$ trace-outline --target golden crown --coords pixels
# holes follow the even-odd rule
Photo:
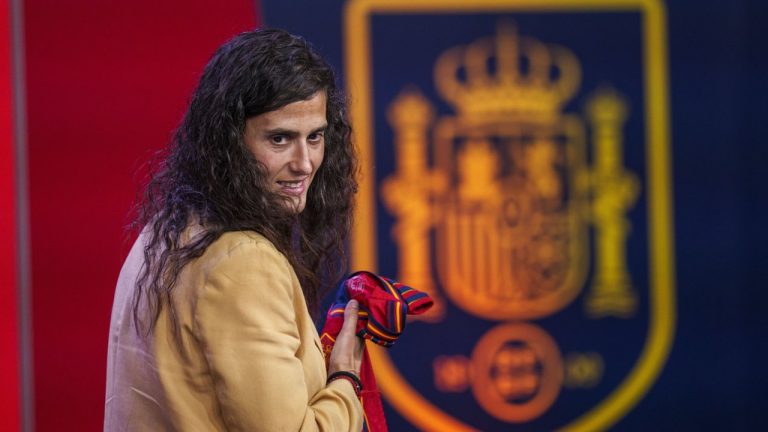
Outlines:
[[[518,38],[515,28],[508,24],[500,24],[495,38],[483,38],[465,46],[454,47],[444,52],[437,60],[434,71],[437,90],[466,122],[479,122],[514,121],[540,123],[550,123],[558,118],[562,107],[575,93],[580,83],[580,66],[578,60],[570,50],[553,44],[545,44],[533,38]]]

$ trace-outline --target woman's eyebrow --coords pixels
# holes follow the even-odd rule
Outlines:
[[[284,135],[294,137],[292,136],[297,136],[300,134],[297,131],[283,128],[273,128],[275,129],[271,129],[264,131],[264,134],[268,136],[277,135]]]
[[[301,133],[295,130],[278,127],[279,128],[269,129],[264,131],[264,135],[268,136],[277,135],[283,135],[291,137],[299,136]],[[310,131],[310,134],[321,132],[325,131],[328,127],[327,123],[314,129]]]
[[[313,130],[311,133],[315,133],[322,132],[326,131],[328,127],[328,125],[327,123]]]

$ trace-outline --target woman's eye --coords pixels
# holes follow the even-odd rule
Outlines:
[[[316,143],[322,141],[324,135],[322,134],[324,133],[313,133],[308,136],[308,140],[311,142],[315,142]]]
[[[271,142],[275,144],[284,144],[286,141],[286,137],[283,135],[275,135],[271,137],[270,138]]]

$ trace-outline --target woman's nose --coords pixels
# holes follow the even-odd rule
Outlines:
[[[303,174],[310,174],[312,171],[312,164],[311,162],[309,144],[305,141],[301,141],[296,143],[293,151],[290,168],[295,172]]]

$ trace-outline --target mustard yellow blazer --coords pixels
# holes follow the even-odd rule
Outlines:
[[[163,309],[151,337],[144,338],[137,336],[131,308],[136,279],[143,263],[143,235],[138,238],[124,264],[118,280],[110,325],[105,410],[105,431],[348,431],[359,432],[362,427],[362,408],[351,384],[345,380],[335,380],[326,386],[327,373],[318,335],[310,316],[296,275],[286,258],[264,237],[254,232],[234,232],[225,234],[209,246],[201,257],[191,262],[182,270],[172,295],[181,329],[182,351],[172,334],[167,308]]]

